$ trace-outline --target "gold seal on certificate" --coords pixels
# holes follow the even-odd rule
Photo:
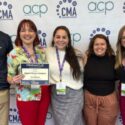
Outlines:
[[[24,76],[24,78],[22,80],[21,84],[26,85],[48,85],[49,83],[49,64],[44,63],[38,64],[24,63],[22,64],[21,65],[21,72]]]

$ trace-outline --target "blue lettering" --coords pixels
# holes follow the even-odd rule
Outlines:
[[[9,10],[9,19],[13,19],[13,16],[11,10]]]
[[[48,7],[44,4],[38,5],[36,4],[31,6],[29,5],[25,5],[23,8],[23,10],[25,14],[38,15],[41,17],[41,15],[46,13],[48,11]]]
[[[75,42],[79,42],[81,39],[81,35],[78,33],[73,33],[75,34],[71,34],[71,38],[73,43],[73,46]]]
[[[76,16],[77,16],[76,9],[74,6],[73,11],[73,15]]]
[[[9,115],[9,121],[12,123],[20,122],[19,116],[15,115]]]
[[[0,12],[1,14],[0,19],[13,19],[13,16],[11,10],[1,10]]]
[[[35,14],[39,14],[40,13],[39,8],[39,6],[37,5],[33,5],[32,8],[32,12]]]
[[[46,48],[47,46],[45,38],[42,39],[41,37],[40,40],[41,46]]]
[[[27,5],[26,4],[23,8],[23,12],[26,14],[32,13],[31,12],[31,6]]]
[[[72,8],[70,7],[71,8],[66,8],[67,17],[68,15],[71,16],[72,16]]]
[[[101,1],[99,2],[95,3],[97,2],[90,2],[88,5],[88,10],[91,12],[104,12],[106,15],[107,11],[109,11],[113,10],[114,6],[114,3],[111,1],[109,1],[105,2]]]
[[[39,6],[40,13],[44,13],[44,14],[48,11],[48,7],[44,4],[43,4]]]
[[[63,13],[65,12],[66,13],[64,6],[62,9],[62,16],[66,16],[67,15]]]
[[[91,11],[95,11],[96,9],[96,3],[94,2],[90,2],[88,5],[88,9]]]
[[[114,5],[112,1],[109,1],[105,3],[105,14],[107,10],[108,11],[109,11],[114,9]]]
[[[104,3],[105,5],[105,3],[101,1],[101,3],[100,1],[97,5],[97,9],[100,11],[106,10],[105,9]]]
[[[76,14],[76,10],[74,6],[74,8],[70,7],[71,8],[66,7],[68,8],[62,8],[62,16],[73,17],[74,17],[78,14]]]

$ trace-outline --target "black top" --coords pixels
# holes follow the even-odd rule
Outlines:
[[[95,55],[91,55],[88,59],[86,65],[85,64],[84,75],[84,89],[85,89],[92,93],[93,94],[103,96],[107,95],[113,92],[115,88],[115,71],[114,67],[115,63],[115,58],[114,56],[108,57],[110,56],[106,56],[100,57]]]
[[[117,76],[120,81],[120,82],[125,83],[125,67],[123,65],[121,68],[120,66],[117,70]]]
[[[10,49],[11,51],[13,47],[12,44],[11,40],[9,36],[9,35],[6,34],[0,31],[0,90],[3,89],[9,88],[9,83],[7,83],[7,55],[10,51]]]

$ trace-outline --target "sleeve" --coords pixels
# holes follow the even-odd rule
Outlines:
[[[12,42],[10,36],[8,34],[7,39],[8,39],[7,44],[7,53],[9,53],[13,48]]]
[[[11,77],[15,76],[17,73],[18,69],[17,65],[18,67],[19,62],[17,61],[17,57],[15,51],[16,50],[12,50],[8,55],[7,58],[7,62],[8,72],[8,76]]]
[[[120,78],[120,68],[116,69],[115,70],[115,80],[119,80]]]
[[[77,57],[80,67],[81,71],[83,71],[84,64],[83,60],[84,61],[83,59],[83,55],[81,51],[77,49],[73,49],[75,50],[75,53]]]

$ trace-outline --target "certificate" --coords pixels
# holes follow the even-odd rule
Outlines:
[[[24,76],[24,78],[22,80],[21,84],[26,85],[48,85],[49,83],[49,64],[44,64],[46,63],[40,64],[32,64],[26,63],[28,64],[21,64],[21,72]]]

